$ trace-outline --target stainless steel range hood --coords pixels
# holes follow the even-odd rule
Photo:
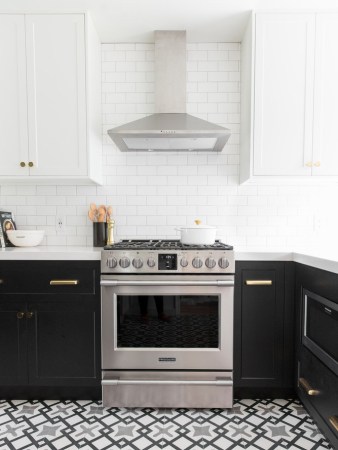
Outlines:
[[[155,31],[155,103],[156,113],[146,117],[109,130],[108,133],[111,138],[122,151],[221,151],[230,137],[230,131],[225,128],[195,117],[186,113],[186,31]]]

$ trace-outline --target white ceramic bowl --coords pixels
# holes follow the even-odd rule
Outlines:
[[[7,233],[8,238],[13,245],[19,247],[31,247],[39,245],[42,241],[44,236],[45,230],[8,230]]]
[[[177,229],[181,234],[180,241],[181,239],[182,244],[191,245],[211,245],[215,243],[216,233],[216,227],[206,226],[194,226],[192,227],[184,227]]]

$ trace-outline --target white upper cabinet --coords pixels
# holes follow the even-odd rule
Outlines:
[[[316,49],[315,54],[314,117],[313,150],[313,175],[338,175],[338,142],[337,138],[338,120],[338,14],[331,13],[329,14],[318,14],[316,17]]]
[[[0,15],[0,129],[0,177],[4,175],[11,175],[15,177],[22,175],[28,175],[29,171],[27,163],[28,159],[28,140],[27,117],[26,76],[25,35],[25,29],[24,16],[12,15]],[[24,164],[24,168],[20,166]]]
[[[287,177],[308,177],[314,175],[338,175],[338,156],[334,149],[335,120],[338,116],[338,61],[334,56],[338,51],[338,15],[291,13],[256,13],[252,18],[242,43],[242,101],[241,146],[241,170],[240,181],[270,180],[268,177],[283,179]]]
[[[75,182],[101,182],[101,151],[100,128],[97,119],[93,120],[92,107],[99,115],[100,91],[98,86],[92,87],[92,83],[100,83],[100,64],[96,64],[100,57],[100,44],[88,16],[84,14],[32,14],[14,16],[0,16],[0,20],[8,21],[10,17],[19,21],[21,28],[19,37],[23,42],[23,46],[9,67],[0,66],[0,77],[6,77],[12,84],[22,82],[22,95],[18,101],[7,105],[10,115],[8,119],[9,126],[17,130],[19,125],[15,108],[19,108],[22,115],[20,134],[24,135],[24,152],[16,142],[12,144],[11,167],[1,167],[0,180],[10,180],[13,175],[21,175],[24,180],[42,181],[47,180],[55,181],[59,180]],[[0,46],[9,46],[8,53],[21,41],[13,37],[5,43],[1,42]],[[14,79],[17,60],[22,66],[22,81]],[[0,142],[0,160],[4,160],[8,149]],[[4,114],[1,104],[0,114]],[[25,167],[19,166],[24,161]],[[7,51],[1,47],[1,52]],[[95,58],[95,64],[90,64]],[[91,139],[94,134],[97,139]]]

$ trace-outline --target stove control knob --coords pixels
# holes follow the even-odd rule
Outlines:
[[[133,259],[132,263],[135,268],[138,269],[142,267],[143,266],[143,262],[141,258],[136,258],[134,259]]]
[[[154,258],[150,257],[149,259],[148,257],[147,264],[147,265],[151,268],[155,267],[156,263]]]
[[[218,263],[220,268],[225,269],[229,266],[229,261],[224,257],[223,257],[219,259]]]
[[[107,267],[110,268],[115,268],[117,266],[117,262],[116,258],[112,257],[113,258],[108,258],[107,261]]]
[[[122,268],[126,268],[129,267],[130,263],[130,261],[128,257],[123,257],[119,260],[119,264]]]
[[[207,268],[211,269],[215,267],[216,266],[216,262],[213,258],[209,257],[208,257],[205,262],[205,264],[207,267]]]
[[[188,266],[188,260],[184,257],[180,260],[180,264],[182,268],[183,266],[183,268]]]
[[[197,269],[201,268],[203,266],[203,262],[202,261],[199,257],[195,257],[192,262],[193,267]]]

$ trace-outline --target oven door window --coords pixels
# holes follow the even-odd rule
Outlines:
[[[219,295],[179,295],[175,296],[165,295],[155,296],[142,295],[138,296],[132,295],[117,295],[117,313],[116,317],[117,325],[117,348],[219,348],[219,333],[220,299]]]

